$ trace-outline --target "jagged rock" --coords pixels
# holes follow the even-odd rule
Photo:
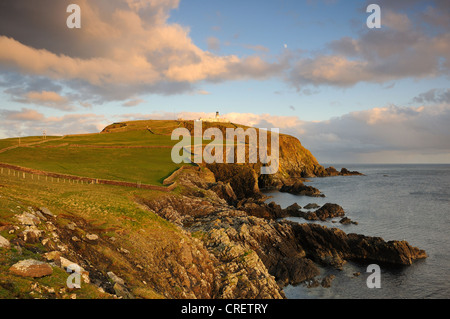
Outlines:
[[[319,177],[323,177],[342,176],[365,175],[361,173],[356,171],[350,171],[346,168],[342,168],[341,171],[337,171],[336,168],[332,167],[325,168],[321,167],[317,167],[319,168],[315,171],[315,175]]]
[[[323,278],[321,282],[321,286],[325,288],[330,288],[333,280],[335,279],[335,275],[327,275],[327,276]]]
[[[291,205],[286,208],[287,211],[290,212],[298,212],[301,208],[302,210],[302,207],[296,203],[295,203]]]
[[[8,240],[2,236],[0,234],[0,248],[10,249],[8,248],[10,248],[10,244],[9,240]]]
[[[326,174],[331,177],[332,176],[338,176],[339,174],[339,172],[333,167],[329,167],[324,170],[328,173]]]
[[[311,203],[307,204],[305,207],[304,205],[304,209],[309,209],[307,210],[312,209],[320,208],[320,206],[318,204],[314,203]]]
[[[327,203],[313,213],[321,220],[326,220],[327,218],[331,218],[343,216],[345,215],[345,212],[342,207],[336,204]]]
[[[299,224],[288,222],[284,222],[290,224],[300,245],[307,251],[307,256],[319,262],[339,268],[345,260],[363,260],[403,265],[411,265],[414,260],[427,258],[425,251],[419,249],[411,246],[405,241],[392,241],[386,242],[382,238],[353,234],[347,234],[343,231],[336,228],[329,228],[315,224]]]
[[[273,273],[277,279],[278,283],[281,283],[283,287],[289,284],[294,285],[299,284],[307,280],[309,280],[319,275],[320,271],[316,265],[310,259],[306,258],[299,258],[293,257],[289,258],[285,257],[286,258],[281,259],[277,265],[273,269]]]
[[[245,165],[231,164],[208,164],[207,167],[214,175],[216,180],[225,183],[229,183],[233,190],[238,200],[240,200],[244,198],[253,197],[260,195],[260,192],[258,184],[258,174],[252,168]]]
[[[312,279],[308,281],[307,282],[307,288],[316,288],[320,286],[320,282],[315,278]]]
[[[16,215],[16,217],[21,224],[27,226],[35,226],[40,224],[40,222],[39,218],[32,214],[27,212],[24,212],[20,215]]]
[[[296,181],[296,182],[290,185],[284,185],[280,188],[279,192],[285,192],[297,195],[309,196],[314,197],[325,197],[318,189],[311,186],[307,186],[303,184],[304,183],[300,181]]]
[[[19,262],[10,267],[9,271],[14,274],[19,276],[26,277],[30,277],[37,278],[47,276],[53,274],[53,269],[49,264],[32,259],[28,259]]]
[[[213,191],[221,198],[231,205],[234,205],[237,201],[237,197],[233,189],[230,184],[231,183],[227,183],[219,182],[210,189]]]
[[[362,175],[365,175],[361,173],[356,171],[349,171],[348,169],[344,168],[342,168],[339,174],[339,175],[344,176]]]
[[[345,217],[343,218],[338,222],[344,225],[355,224],[353,225],[358,225],[358,222],[353,221],[347,217]]]
[[[24,242],[29,243],[35,243],[39,242],[42,234],[42,231],[40,230],[35,226],[27,226],[25,230],[20,233],[19,236]]]

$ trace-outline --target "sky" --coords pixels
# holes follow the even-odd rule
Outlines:
[[[0,3],[0,138],[46,134],[51,135],[100,132],[107,124],[127,120],[154,119],[195,119],[219,113],[234,122],[265,128],[279,128],[281,132],[296,136],[323,163],[450,163],[450,0],[388,0],[221,0],[38,0],[5,0]],[[370,3],[377,3],[381,9],[381,29],[369,29],[366,22],[371,13],[366,10]],[[74,2],[81,8],[81,28],[68,29],[66,22],[71,13],[65,9]]]

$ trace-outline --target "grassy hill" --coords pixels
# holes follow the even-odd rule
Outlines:
[[[184,164],[174,164],[171,158],[171,149],[178,141],[171,141],[171,134],[174,129],[182,127],[187,128],[193,137],[194,121],[147,120],[117,123],[107,126],[101,133],[77,135],[71,135],[49,138],[45,141],[38,137],[21,138],[21,145],[18,145],[18,139],[0,140],[0,162],[49,172],[86,177],[155,185],[161,185],[163,180]],[[279,173],[270,177],[269,183],[294,176],[299,177],[312,176],[323,169],[311,153],[301,145],[295,137],[280,134],[280,166]],[[218,127],[222,132],[224,137],[227,128],[239,128],[247,129],[247,126],[230,123],[203,123],[203,130],[213,127]],[[20,147],[14,147],[2,152],[1,150],[15,145]],[[211,141],[204,141],[203,144],[207,144]]]
[[[171,159],[171,148],[177,142],[171,140],[170,135],[156,134],[149,131],[144,126],[139,129],[121,130],[110,133],[105,132],[101,133],[80,135],[68,135],[61,138],[50,139],[43,143],[26,145],[24,141],[37,142],[38,138],[23,138],[20,146],[0,153],[0,162],[6,163],[49,172],[95,178],[132,182],[139,182],[154,185],[161,185],[162,181],[181,166],[173,163]],[[0,140],[0,147],[4,148],[19,144],[17,139]],[[165,122],[150,121],[157,126],[158,132],[167,127]]]

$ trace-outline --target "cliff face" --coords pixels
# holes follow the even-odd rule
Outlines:
[[[294,179],[319,176],[328,176],[327,171],[319,163],[309,150],[304,147],[296,137],[284,134],[279,134],[279,168],[277,174],[265,175],[261,175],[260,170],[262,165],[259,160],[256,164],[249,163],[249,154],[248,143],[246,146],[246,163],[244,166],[249,167],[253,170],[256,180],[254,181],[260,188],[270,187],[274,187],[278,188]],[[222,133],[225,138],[226,134],[226,128],[236,129],[241,128],[244,130],[250,129],[247,126],[230,123],[202,123],[203,132],[210,128],[218,128]],[[223,169],[214,169],[213,165],[207,165],[215,174],[217,179],[221,181],[225,181],[228,179],[220,173]],[[185,121],[180,123],[190,131],[192,136],[194,136],[194,122],[190,121]],[[269,131],[267,136],[268,146],[269,151],[271,147],[271,134]],[[260,134],[267,134],[258,130]]]

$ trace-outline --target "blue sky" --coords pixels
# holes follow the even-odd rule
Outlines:
[[[196,118],[216,111],[244,124],[277,126],[284,132],[295,135],[322,161],[373,162],[450,162],[450,131],[441,121],[450,117],[450,4],[444,0],[380,0],[376,1],[346,0],[264,0],[227,1],[209,0],[119,0],[90,2],[86,0],[42,0],[40,6],[25,0],[4,2],[0,14],[0,137],[39,134],[44,128],[51,134],[62,134],[96,132],[109,123],[124,120],[155,118]],[[74,2],[81,6],[82,29],[68,29],[65,25],[67,5]],[[369,30],[366,25],[366,6],[373,2],[380,4],[382,28]]]

